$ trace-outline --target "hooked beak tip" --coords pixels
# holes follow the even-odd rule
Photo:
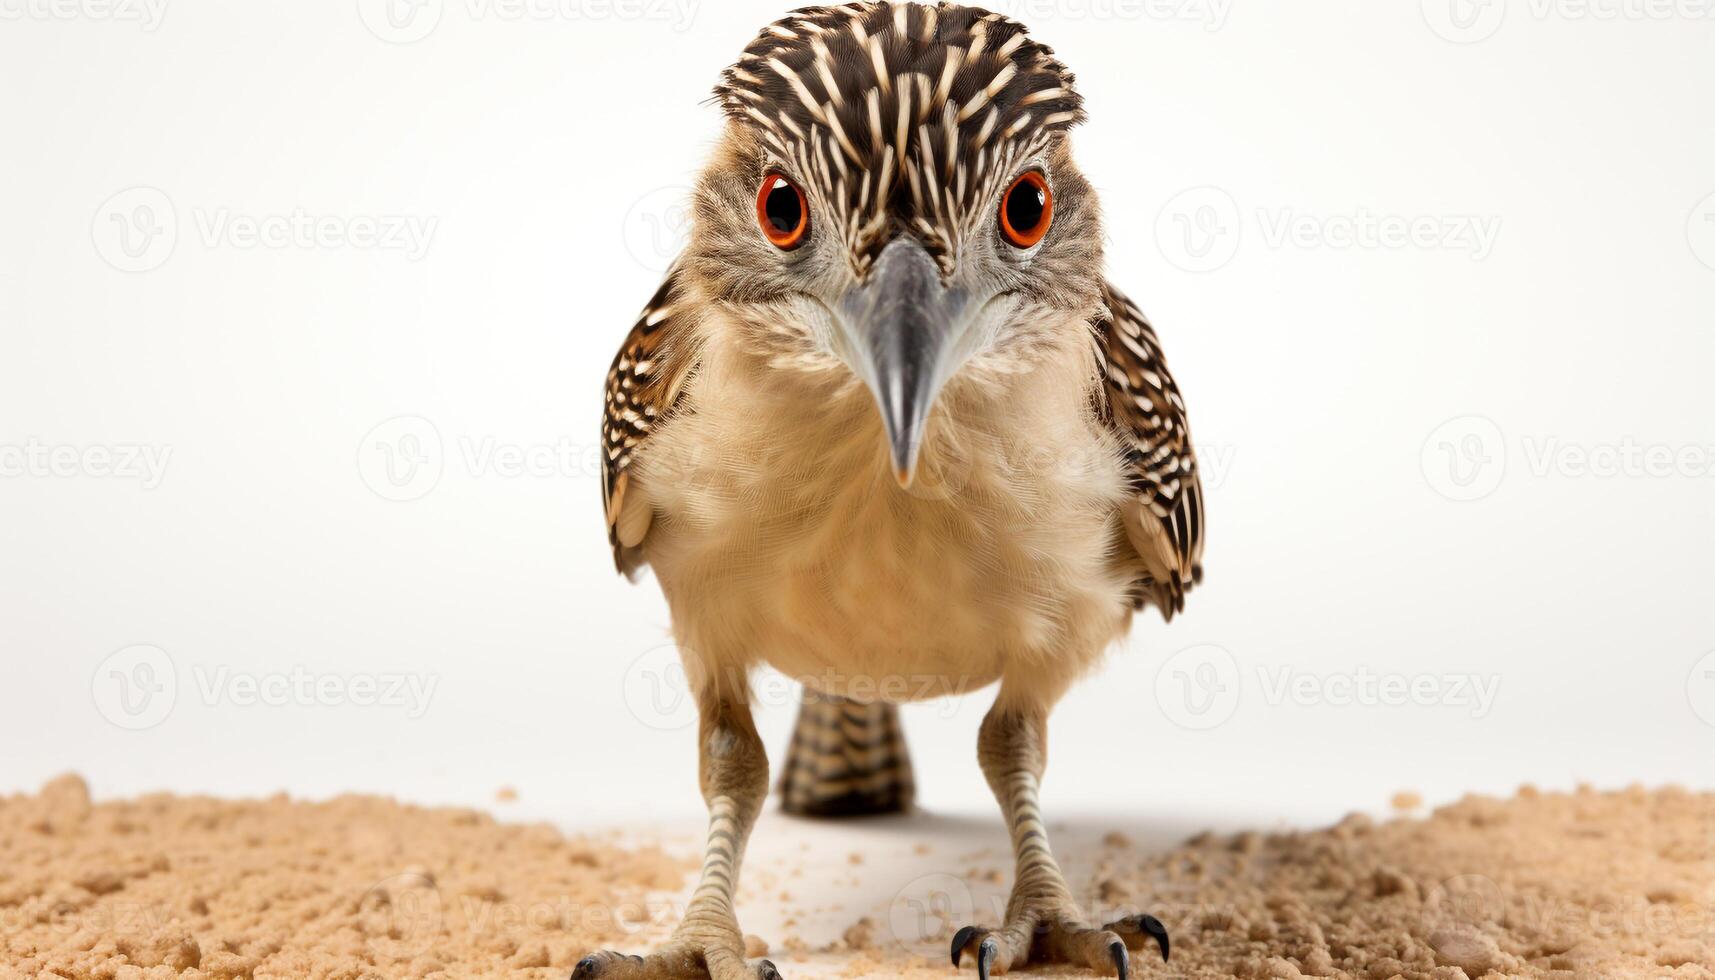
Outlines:
[[[918,461],[917,447],[909,441],[894,439],[891,452],[893,473],[901,489],[908,488],[913,481]]]

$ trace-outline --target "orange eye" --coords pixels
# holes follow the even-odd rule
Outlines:
[[[1045,178],[1039,171],[1031,170],[1019,176],[1007,190],[1001,203],[999,219],[1003,235],[1008,242],[1018,248],[1029,248],[1041,241],[1051,224],[1053,209],[1052,195]]]
[[[809,213],[806,199],[801,190],[782,175],[772,174],[765,178],[758,193],[756,204],[757,219],[766,238],[774,245],[783,250],[790,250],[801,244],[807,233],[809,222]]]

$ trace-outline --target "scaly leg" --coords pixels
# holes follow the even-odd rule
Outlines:
[[[1120,980],[1128,980],[1129,950],[1139,948],[1153,938],[1166,960],[1170,943],[1164,927],[1151,915],[1138,915],[1094,930],[1081,921],[1062,872],[1051,854],[1039,804],[1038,790],[1046,759],[1046,708],[1011,701],[1005,689],[984,721],[979,734],[979,758],[984,774],[1000,805],[1011,832],[1016,861],[1016,877],[1002,929],[992,931],[968,925],[954,935],[951,956],[957,967],[966,948],[976,947],[977,968],[982,980],[1030,961],[1071,963],[1103,971],[1115,969]]]
[[[642,958],[603,950],[585,957],[574,967],[573,980],[780,980],[775,966],[767,960],[745,962],[743,938],[734,911],[734,895],[744,846],[769,788],[766,753],[755,729],[746,691],[727,695],[708,692],[699,697],[700,782],[710,821],[700,882],[684,916],[667,944],[656,953]]]

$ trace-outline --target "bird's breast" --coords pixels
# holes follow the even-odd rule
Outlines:
[[[693,408],[661,428],[635,475],[658,516],[644,547],[672,607],[675,630],[686,656],[712,666],[766,662],[796,680],[859,700],[916,701],[982,686],[1026,663],[1087,664],[1121,631],[1128,617],[1127,576],[1111,559],[1123,486],[1117,458],[1064,378],[1019,379],[1008,399],[981,398],[949,388],[931,419],[915,482],[902,489],[892,472],[874,405],[862,387],[846,386],[815,404],[799,404],[753,379],[725,378],[718,366],[703,371],[692,393]]]

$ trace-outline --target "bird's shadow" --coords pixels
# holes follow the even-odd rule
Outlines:
[[[1047,829],[1056,850],[1070,852],[1122,843],[1143,853],[1167,850],[1209,829],[1223,830],[1222,821],[1181,815],[1097,813],[1074,812],[1049,819]],[[916,807],[910,813],[853,817],[807,817],[777,813],[777,819],[818,827],[849,826],[891,840],[914,843],[921,840],[956,838],[966,840],[973,846],[1011,846],[1005,825],[998,811],[991,816],[968,813],[945,813]]]

